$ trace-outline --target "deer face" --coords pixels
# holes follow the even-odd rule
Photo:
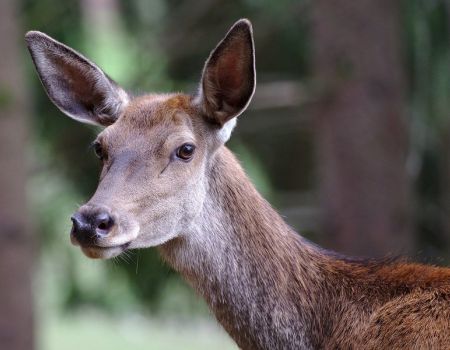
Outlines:
[[[212,137],[213,133],[198,115],[198,111],[191,106],[191,98],[183,95],[171,95],[167,96],[147,96],[131,101],[117,121],[102,131],[94,142],[94,148],[103,165],[98,188],[92,199],[73,216],[72,242],[80,245],[85,253],[91,257],[114,255],[124,249],[159,245],[183,233],[201,209],[206,190],[205,173],[209,156],[217,148]]]
[[[116,256],[125,250],[159,245],[187,233],[189,227],[201,212],[205,198],[208,194],[208,179],[209,167],[217,149],[227,141],[236,122],[236,117],[246,108],[253,94],[255,86],[254,51],[251,24],[246,20],[240,20],[230,30],[225,37],[212,52],[204,67],[199,90],[195,95],[172,94],[164,95],[153,94],[132,98],[94,64],[75,51],[39,32],[29,32],[26,37],[29,49],[41,80],[50,98],[61,111],[79,121],[106,126],[94,141],[93,148],[103,164],[98,187],[93,197],[72,216],[71,242],[80,247],[87,256],[93,258],[108,258]]]

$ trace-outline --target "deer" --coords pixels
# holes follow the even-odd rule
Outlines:
[[[67,46],[38,31],[26,33],[26,42],[41,82],[51,101],[66,115],[78,121],[104,127],[93,143],[95,152],[102,164],[98,187],[91,199],[72,215],[71,241],[90,259],[109,259],[131,249],[157,247],[163,259],[181,275],[206,301],[217,320],[241,349],[450,349],[450,268],[414,263],[404,260],[377,260],[348,257],[319,247],[295,232],[257,191],[232,152],[225,146],[240,116],[250,103],[256,87],[255,53],[252,24],[245,18],[235,23],[209,55],[203,69],[198,90],[191,94],[176,93],[133,95],[123,89],[91,61]]]

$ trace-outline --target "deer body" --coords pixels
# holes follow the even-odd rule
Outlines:
[[[91,62],[71,49],[39,32],[27,33],[28,45],[42,82],[50,98],[62,111],[75,119],[105,126],[93,145],[104,166],[96,193],[72,218],[71,240],[90,258],[110,258],[130,249],[157,246],[165,260],[178,271],[206,300],[218,320],[242,349],[450,349],[450,269],[395,262],[379,263],[346,258],[319,248],[296,234],[257,192],[230,151],[224,146],[240,114],[250,102],[255,86],[254,51],[250,22],[242,20],[236,23],[212,53],[205,65],[199,91],[193,96],[181,94],[130,96]]]

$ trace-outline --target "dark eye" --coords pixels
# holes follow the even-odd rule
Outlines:
[[[105,159],[103,149],[101,143],[97,141],[95,141],[92,146],[93,146],[94,152],[97,157],[101,160]]]
[[[187,161],[191,159],[193,155],[195,150],[195,146],[192,144],[186,143],[179,147],[176,152],[176,156],[181,159],[185,161]]]

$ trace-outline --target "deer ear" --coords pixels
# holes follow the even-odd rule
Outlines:
[[[40,32],[32,31],[25,34],[26,42],[41,81],[51,101],[63,112],[70,117],[82,122],[106,126],[112,124],[120,115],[129,100],[127,93],[121,88],[100,69],[93,63],[72,49]]]
[[[199,92],[197,98],[206,116],[216,123],[222,126],[231,119],[241,114],[246,108],[250,102],[254,92],[256,82],[254,44],[251,23],[245,19],[241,19],[234,24],[224,38],[211,53],[205,65],[202,76]]]

